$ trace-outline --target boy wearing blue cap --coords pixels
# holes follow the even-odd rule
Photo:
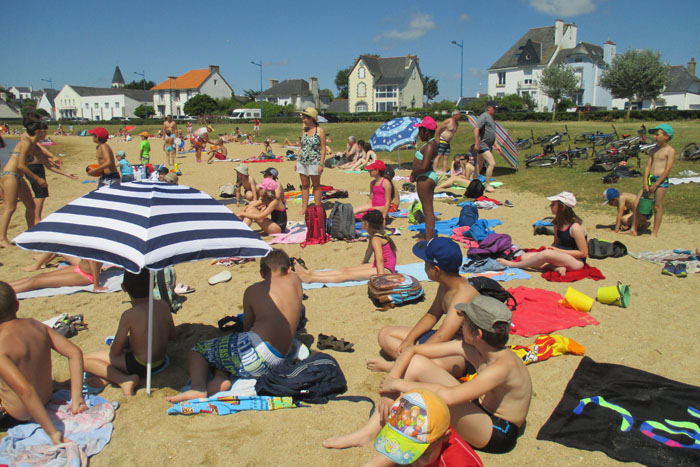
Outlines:
[[[637,196],[632,193],[620,192],[615,188],[609,188],[603,192],[603,205],[609,205],[615,207],[617,210],[617,216],[616,218],[615,227],[611,230],[617,233],[624,225],[624,230],[629,229],[632,223]],[[646,219],[642,219],[642,229],[650,224]]]
[[[668,144],[674,135],[674,131],[670,124],[662,124],[648,131],[654,135],[654,140],[657,146],[656,150],[652,153],[646,166],[644,174],[644,184],[636,199],[633,221],[629,233],[634,236],[638,236],[638,226],[641,219],[639,211],[639,200],[643,197],[654,197],[654,219],[651,237],[656,239],[661,224],[663,213],[663,201],[666,191],[670,185],[668,179],[675,157],[675,150]]]

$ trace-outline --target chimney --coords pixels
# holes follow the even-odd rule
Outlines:
[[[694,77],[696,77],[696,62],[694,58],[694,56],[688,63],[687,68],[688,72]]]
[[[616,55],[616,44],[610,40],[607,40],[603,45],[603,60],[609,65],[611,65],[613,59]]]
[[[219,73],[220,71],[220,67],[215,65],[209,65],[209,70],[210,74],[215,73]]]
[[[279,84],[279,81],[275,79],[270,79],[269,82],[269,87],[271,88]]]
[[[319,90],[318,79],[315,77],[309,77],[309,90],[311,93],[315,103],[315,107],[320,110],[320,101]]]
[[[554,40],[555,46],[559,46],[561,45],[564,29],[564,21],[560,19],[556,19],[558,20],[555,20],[555,35]]]

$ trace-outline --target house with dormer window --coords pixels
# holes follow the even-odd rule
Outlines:
[[[385,58],[363,55],[358,58],[351,70],[348,80],[349,89],[348,102],[348,111],[353,112],[383,112],[400,111],[410,108],[423,107],[423,81],[418,62],[418,57],[412,55]]]
[[[215,99],[220,98],[231,98],[234,94],[234,90],[221,75],[219,66],[211,65],[206,69],[191,70],[180,76],[173,76],[151,88],[153,95],[153,105],[157,115],[163,117],[169,115],[177,116],[184,115],[184,104],[192,97],[198,94],[205,94]]]

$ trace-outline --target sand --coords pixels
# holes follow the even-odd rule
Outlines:
[[[142,385],[134,397],[125,397],[118,387],[108,387],[101,396],[119,402],[112,442],[92,460],[93,465],[223,465],[361,465],[373,455],[372,448],[357,448],[341,451],[325,450],[320,443],[327,437],[356,430],[366,421],[383,375],[366,371],[365,360],[378,355],[377,332],[385,325],[413,325],[428,308],[438,287],[435,283],[423,283],[429,301],[381,313],[374,310],[363,287],[318,289],[307,291],[308,335],[331,334],[355,343],[355,353],[331,353],[338,360],[349,382],[348,395],[368,397],[367,402],[340,402],[276,412],[251,412],[227,416],[201,415],[189,417],[165,415],[169,405],[163,398],[175,394],[187,379],[186,364],[187,351],[196,341],[220,335],[215,323],[224,316],[239,313],[245,287],[260,279],[257,262],[229,267],[234,280],[210,287],[206,279],[224,269],[207,261],[177,265],[178,281],[196,288],[175,318],[178,340],[170,345],[171,368],[154,377],[154,391],[149,399]],[[632,287],[631,308],[625,309],[596,303],[591,311],[601,325],[560,331],[586,347],[586,354],[597,361],[627,365],[691,384],[700,385],[700,361],[697,357],[696,339],[700,332],[697,303],[698,275],[684,279],[660,275],[661,266],[629,257],[589,261],[609,278],[599,283],[587,279],[574,285],[579,290],[594,297],[598,286],[614,284],[618,280]],[[563,356],[529,366],[535,388],[526,432],[514,452],[504,455],[480,454],[487,465],[603,465],[616,463],[601,453],[586,452],[536,440],[536,434],[553,411],[581,357]],[[129,306],[124,292],[101,295],[81,293],[75,295],[22,300],[19,315],[43,320],[60,313],[83,313],[90,329],[71,339],[85,351],[103,349],[105,337],[115,333],[121,312]],[[614,219],[612,210],[576,209],[585,222],[590,237],[623,241],[632,252],[673,248],[695,248],[699,243],[699,225],[666,217],[658,239],[634,238],[595,228],[599,224],[609,225]],[[510,190],[507,176],[500,177],[505,184],[492,197],[512,201],[515,207],[480,212],[481,217],[502,219],[504,223],[496,231],[509,233],[519,246],[534,247],[551,243],[551,237],[533,236],[531,223],[549,214],[546,198]],[[335,242],[320,246],[283,245],[290,256],[301,256],[310,268],[331,268],[360,263],[367,243]],[[236,163],[195,164],[192,152],[178,159],[183,172],[180,182],[218,196],[218,185],[233,182]],[[60,145],[49,149],[65,153],[65,168],[88,180],[83,168],[94,161],[94,144],[89,137],[53,137]],[[46,204],[45,215],[95,187],[49,173],[51,195]],[[322,183],[348,189],[351,203],[365,202],[370,178],[365,174],[350,174],[328,169],[323,175]],[[32,253],[13,248],[0,251],[2,279],[7,281],[29,275],[19,268],[32,262]],[[404,229],[397,238],[399,264],[417,262],[410,250],[416,239]],[[509,282],[508,286],[540,287],[564,294],[567,284],[547,282],[535,273],[532,279]],[[67,360],[54,354],[54,376],[58,386],[66,387],[68,377]],[[259,153],[262,145],[229,144],[230,157],[245,158]],[[300,185],[292,163],[275,163],[282,183]],[[110,141],[113,151],[125,150],[130,161],[138,161],[138,138],[130,143]],[[25,229],[21,204],[11,226],[11,238]],[[458,215],[458,207],[436,201],[443,219]],[[165,158],[158,140],[152,140],[152,162],[161,163]],[[290,220],[301,220],[300,205],[289,203]],[[267,164],[249,165],[257,181]],[[525,344],[534,340],[513,336],[510,343]],[[399,220],[392,225],[406,228],[407,220]]]

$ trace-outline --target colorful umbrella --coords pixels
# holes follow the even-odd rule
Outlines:
[[[511,167],[517,170],[519,169],[518,155],[515,143],[505,128],[496,121],[496,144],[500,150],[501,155]],[[470,114],[467,117],[472,126],[476,128],[477,118]]]
[[[420,123],[421,119],[413,117],[401,117],[390,120],[381,125],[375,132],[369,141],[374,151],[392,151],[405,145],[414,145],[418,132],[418,128],[414,127],[415,123]]]

